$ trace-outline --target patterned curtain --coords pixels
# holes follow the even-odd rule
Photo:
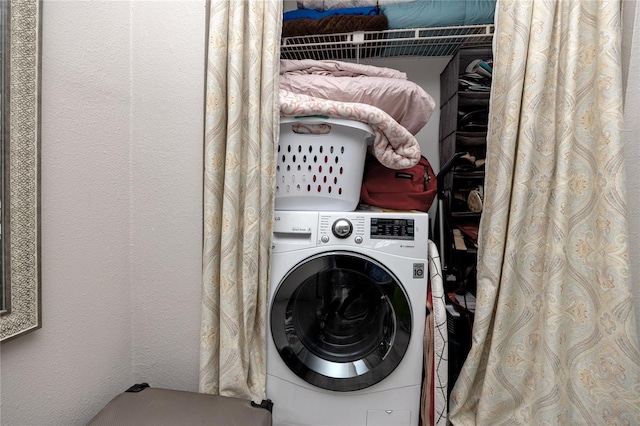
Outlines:
[[[620,45],[621,6],[619,0],[499,0],[497,8],[493,85],[489,126],[485,206],[481,226],[478,273],[478,298],[471,351],[450,398],[452,424],[505,425],[569,425],[640,424],[640,355],[630,288],[622,138],[622,95]]]
[[[200,375],[200,391],[261,401],[265,396],[266,364],[266,319],[269,261],[275,180],[275,168],[279,115],[278,92],[279,52],[282,12],[282,0],[211,0],[210,11],[206,89],[204,160],[204,201],[203,282]]]

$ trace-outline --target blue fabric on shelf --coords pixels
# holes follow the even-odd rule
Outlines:
[[[380,5],[380,12],[387,17],[389,29],[420,28],[428,28],[467,25],[474,25],[493,24],[496,0],[419,0],[414,2]]]
[[[310,19],[319,19],[331,16],[340,15],[378,15],[379,13],[377,7],[358,7],[354,8],[343,8],[324,11],[320,11],[309,9],[298,9],[286,12],[282,16],[284,21],[303,18]]]

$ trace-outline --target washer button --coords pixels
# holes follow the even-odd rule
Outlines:
[[[356,236],[354,239],[354,240],[356,244],[360,244],[364,241],[363,240],[362,236]]]
[[[321,242],[326,243],[330,242],[329,241],[329,237],[327,235],[323,235],[321,238]]]

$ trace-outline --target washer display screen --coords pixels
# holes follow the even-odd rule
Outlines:
[[[386,268],[374,260],[360,254],[348,252],[331,252],[313,256],[294,267],[282,281],[274,298],[271,313],[271,325],[273,338],[280,356],[290,369],[305,381],[321,388],[339,391],[349,391],[366,388],[382,380],[390,374],[400,362],[408,346],[411,329],[411,312],[407,296],[398,281]]]
[[[414,220],[412,219],[375,218],[371,218],[370,235],[372,239],[391,239],[414,240],[415,232]]]

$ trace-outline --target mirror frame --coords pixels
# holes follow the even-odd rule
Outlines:
[[[5,99],[9,100],[3,119],[4,143],[3,149],[4,163],[2,211],[2,277],[5,294],[5,309],[0,316],[0,341],[5,341],[41,327],[40,214],[40,114],[41,12],[42,0],[7,0],[9,7],[9,27],[4,35],[9,47],[9,68],[5,70]]]

